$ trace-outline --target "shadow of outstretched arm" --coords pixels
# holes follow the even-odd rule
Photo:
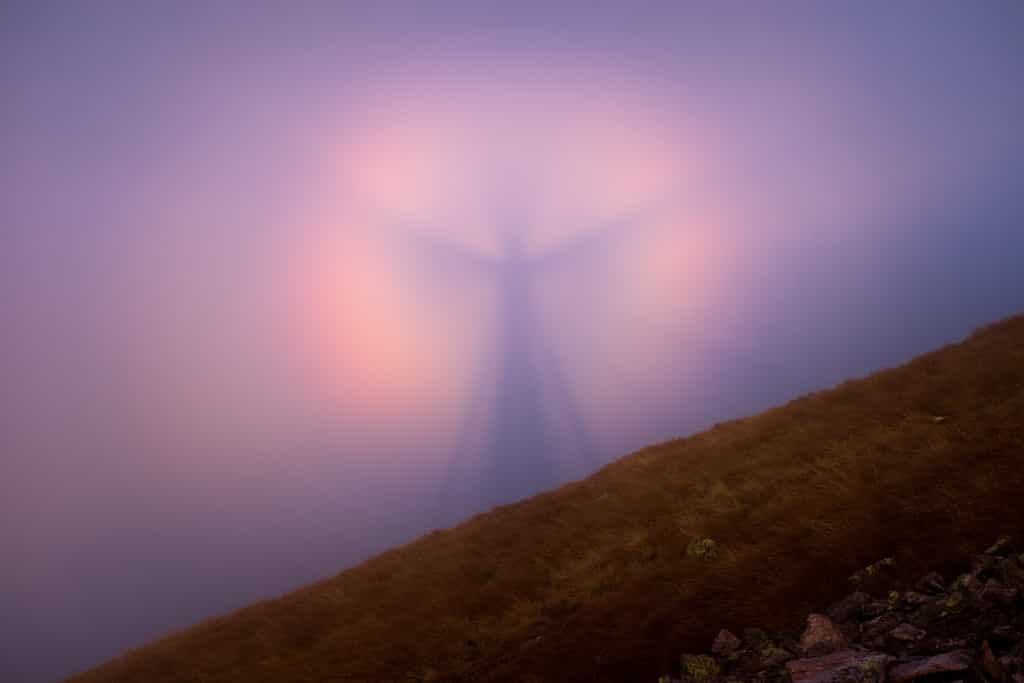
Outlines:
[[[379,240],[416,274],[447,278],[492,276],[496,268],[496,260],[487,254],[444,237],[443,232],[431,225],[405,222],[392,222],[375,228],[373,237]]]
[[[659,220],[672,205],[667,201],[643,207],[588,229],[584,229],[576,236],[533,259],[530,265],[533,270],[548,272],[566,267],[577,262],[609,253],[627,240],[638,238],[655,231],[659,224]]]

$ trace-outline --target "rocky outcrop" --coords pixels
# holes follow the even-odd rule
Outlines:
[[[741,637],[722,629],[714,640],[710,654],[685,654],[681,660],[680,677],[663,676],[660,683],[862,683],[1024,683],[1024,553],[1016,554],[1008,538],[1002,538],[971,561],[970,571],[949,582],[934,571],[919,579],[910,590],[890,590],[878,597],[863,590],[854,592],[828,607],[823,614],[811,614],[798,640],[791,634],[768,634],[756,628],[744,629]],[[859,588],[866,585],[865,577],[874,578],[894,561],[888,558],[854,575],[852,579]]]

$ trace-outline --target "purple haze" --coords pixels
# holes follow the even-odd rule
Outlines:
[[[472,512],[581,476],[633,448],[693,431],[903,360],[964,335],[979,324],[1024,309],[1024,6],[1016,2],[793,3],[465,2],[436,3],[159,4],[7,2],[0,11],[0,601],[0,681],[49,682],[200,619],[299,586]]]

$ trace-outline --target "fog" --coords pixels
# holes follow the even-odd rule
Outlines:
[[[1024,309],[1024,87],[1024,7],[1017,3],[789,4],[760,9],[741,4],[466,2],[291,7],[9,3],[0,11],[0,609],[0,680],[32,682],[56,680],[176,628],[332,574],[399,542],[582,476],[637,447],[689,433],[889,365],[963,336],[979,325]]]

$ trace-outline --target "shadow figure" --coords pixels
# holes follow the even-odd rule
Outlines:
[[[431,277],[442,277],[457,273],[478,282],[490,280],[496,288],[499,312],[494,354],[478,380],[437,495],[436,514],[444,523],[451,523],[495,506],[527,497],[594,471],[602,461],[599,449],[590,435],[576,396],[554,351],[544,340],[536,304],[536,284],[540,276],[608,252],[656,213],[652,207],[597,226],[540,255],[529,255],[524,239],[530,228],[526,202],[514,199],[491,204],[500,247],[496,259],[440,237],[432,230],[409,224],[390,224],[387,231],[415,256]],[[545,413],[545,396],[560,414],[562,429],[559,435]]]

